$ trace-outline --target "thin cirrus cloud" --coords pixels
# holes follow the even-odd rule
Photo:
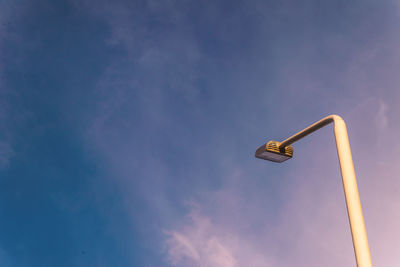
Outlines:
[[[206,218],[193,214],[190,216],[192,225],[187,225],[183,231],[184,232],[168,232],[166,233],[169,237],[166,242],[168,249],[168,254],[170,262],[174,265],[185,265],[216,266],[231,267],[236,265],[237,261],[232,254],[229,242],[230,241],[222,240],[217,235],[219,231],[215,231],[212,226],[208,218]],[[211,234],[214,230],[216,234]]]
[[[243,194],[240,189],[233,185],[233,188],[225,189],[207,196],[209,202],[202,200],[206,204],[199,205],[191,211],[190,216],[184,219],[181,226],[173,232],[166,232],[167,237],[166,242],[169,262],[174,266],[187,266],[187,262],[191,262],[195,266],[241,266],[245,265],[256,266],[308,266],[313,265],[336,266],[340,264],[344,265],[352,265],[350,237],[343,234],[349,234],[345,227],[345,205],[341,199],[331,194],[321,194],[316,186],[303,186],[292,191],[284,202],[275,204],[281,206],[278,218],[269,214],[267,202],[272,201],[268,196],[258,199],[258,202],[246,200],[254,198]],[[217,241],[223,249],[212,249],[219,255],[214,257],[228,260],[223,264],[217,263],[207,249],[207,247]],[[221,203],[207,215],[201,214],[200,210],[212,203]],[[233,208],[243,216],[235,216],[230,213]],[[256,194],[263,194],[261,190],[252,190]],[[333,256],[335,260],[333,264],[330,260]],[[229,199],[235,204],[225,202]],[[322,186],[321,191],[328,189]],[[242,174],[241,179],[247,179]],[[310,180],[316,180],[310,176]]]
[[[262,247],[255,248],[254,243],[241,236],[228,231],[226,227],[231,227],[228,225],[220,225],[214,224],[210,218],[202,215],[197,208],[192,207],[192,211],[184,220],[182,228],[178,231],[166,232],[166,241],[165,241],[167,256],[167,260],[174,266],[216,266],[229,267],[246,265],[257,266],[273,266],[270,259],[267,258],[268,252],[263,251]]]

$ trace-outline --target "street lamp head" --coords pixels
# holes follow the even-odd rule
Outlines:
[[[255,153],[255,157],[262,159],[280,163],[289,159],[292,158],[293,154],[293,149],[290,145],[283,148],[279,148],[280,142],[276,141],[270,141],[265,144],[261,146],[257,149]]]

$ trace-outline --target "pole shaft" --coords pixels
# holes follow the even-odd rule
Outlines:
[[[348,214],[351,230],[356,261],[358,267],[372,267],[372,265],[370,253],[361,205],[356,179],[353,163],[347,131],[345,123],[339,116],[334,121],[334,128],[337,150],[340,166]]]

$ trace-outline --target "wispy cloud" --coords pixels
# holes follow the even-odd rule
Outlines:
[[[381,99],[379,102],[378,111],[376,114],[375,121],[375,123],[377,127],[380,131],[385,131],[388,125],[388,115],[387,117],[388,108],[387,104]]]
[[[183,231],[166,232],[169,237],[167,241],[168,249],[168,255],[170,260],[173,265],[185,265],[191,262],[191,265],[209,267],[213,266],[232,267],[236,265],[236,260],[233,256],[232,253],[225,243],[227,241],[222,241],[220,236],[216,236],[219,234],[210,222],[209,218],[203,217],[193,212],[191,213],[189,225],[185,225]]]
[[[250,250],[251,244],[239,234],[230,232],[221,225],[215,224],[210,218],[203,215],[196,209],[192,209],[191,213],[187,217],[182,225],[182,229],[166,232],[166,246],[168,261],[174,266],[189,266],[212,267],[218,266],[225,267],[243,266],[246,265],[257,267],[258,266],[274,266],[268,264],[266,259],[263,259],[263,255],[257,250]]]
[[[206,195],[208,200],[203,199],[191,208],[188,216],[176,225],[175,229],[166,232],[167,259],[173,266],[203,266],[207,267],[244,266],[266,267],[271,266],[343,266],[353,264],[351,244],[351,239],[346,223],[344,202],[340,200],[341,195],[335,196],[332,191],[328,194],[317,193],[318,189],[311,185],[309,189],[304,186],[292,191],[285,202],[276,205],[283,205],[277,217],[269,213],[270,209],[266,203],[270,197],[258,198],[258,204],[252,196],[243,193],[239,185]],[[338,177],[331,177],[338,180],[328,184],[340,185]],[[253,194],[261,194],[262,190],[254,190]],[[211,203],[215,203],[214,208],[210,209]],[[327,190],[326,185],[319,190]],[[341,191],[339,186],[334,192]],[[318,177],[323,180],[330,177]],[[328,260],[334,256],[335,261]]]

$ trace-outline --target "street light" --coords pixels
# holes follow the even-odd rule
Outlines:
[[[357,185],[348,137],[346,126],[344,120],[340,117],[336,115],[330,115],[315,123],[285,140],[281,142],[274,141],[270,141],[256,150],[255,157],[279,163],[289,159],[293,156],[293,149],[290,145],[313,132],[333,122],[337,150],[340,166],[348,214],[352,236],[353,244],[357,265],[359,267],[372,267],[371,259],[367,237],[362,211]]]

